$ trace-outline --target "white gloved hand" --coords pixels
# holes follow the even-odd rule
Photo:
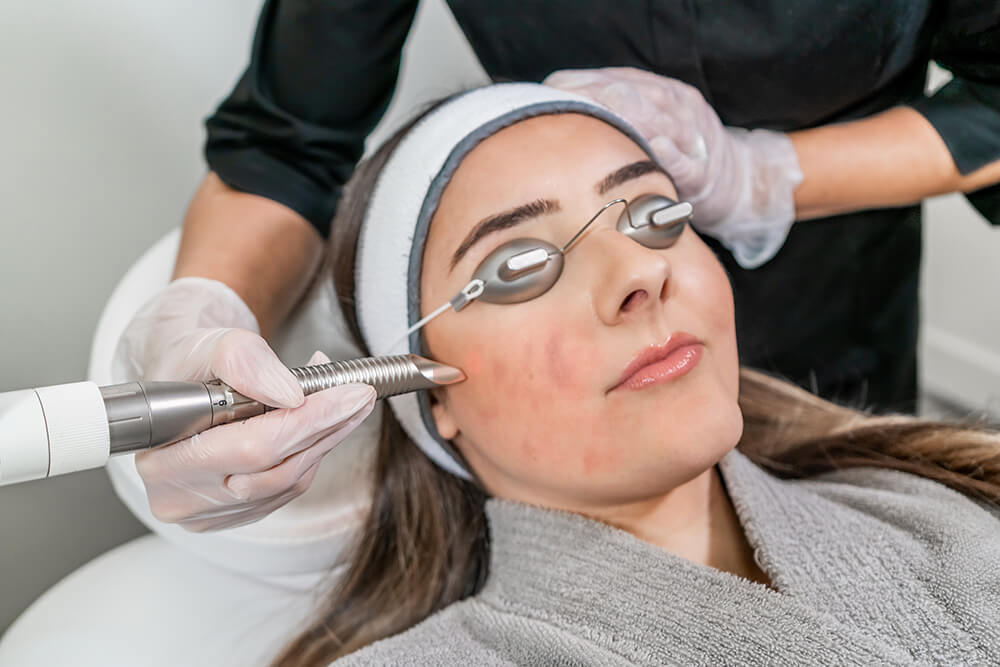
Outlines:
[[[299,383],[258,334],[256,318],[235,292],[220,282],[199,278],[183,278],[173,282],[139,311],[126,329],[115,352],[115,378],[203,381],[217,377],[244,395],[279,409],[245,421],[216,427],[178,443],[136,453],[136,468],[145,485],[151,512],[160,521],[179,524],[193,533],[230,528],[257,521],[305,492],[310,485],[323,456],[350,434],[374,408],[375,392],[371,386],[355,384],[337,387],[304,397]],[[327,357],[318,351],[309,364],[329,362]]]
[[[759,129],[750,131],[725,127],[697,89],[681,81],[633,68],[603,68],[583,70],[563,70],[549,74],[543,84],[589,97],[620,115],[637,129],[648,142],[660,163],[671,177],[681,198],[694,206],[693,225],[700,231],[718,238],[743,268],[754,268],[770,260],[782,246],[795,217],[794,190],[803,179],[794,147],[785,133]]]

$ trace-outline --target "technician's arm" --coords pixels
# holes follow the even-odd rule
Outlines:
[[[953,192],[972,192],[1000,182],[1000,159],[965,174],[960,173],[952,156],[937,130],[919,113],[910,107],[898,107],[862,120],[789,133],[797,154],[804,180],[794,192],[797,219],[803,220],[863,209],[913,204],[929,196]]]
[[[959,191],[992,223],[1000,225],[1000,81],[1000,5],[967,0],[954,0],[936,7],[930,57],[953,73],[953,80],[932,95],[863,119],[784,134],[762,129],[750,131],[724,127],[698,90],[680,81],[631,68],[554,72],[545,83],[587,95],[622,113],[649,141],[654,153],[674,181],[680,195],[695,205],[694,227],[719,239],[745,269],[762,265],[779,250],[795,219],[816,218],[855,210],[913,204],[930,195]]]
[[[968,198],[993,224],[1000,224],[1000,187],[987,187],[1000,182],[1000,5],[972,0],[953,0],[939,5],[930,57],[953,73],[953,79],[933,95],[915,102],[912,107],[898,107],[863,120],[790,133],[804,178],[795,193],[796,214],[800,219],[871,207],[911,204],[927,196],[957,191],[968,193],[986,188]]]
[[[277,326],[301,295],[324,250],[321,238],[327,236],[340,192],[363,151],[365,138],[380,118],[391,97],[398,73],[401,49],[416,10],[416,0],[384,2],[318,3],[305,0],[270,0],[262,7],[249,65],[234,89],[207,121],[206,159],[211,170],[188,209],[175,277],[196,276],[216,279],[232,288],[250,307],[265,337]]]
[[[213,172],[209,172],[194,197],[186,214],[180,248],[173,278],[197,276],[218,280],[232,288],[243,300],[257,318],[261,333],[265,338],[284,318],[302,295],[324,253],[324,243],[316,229],[298,213],[270,199],[236,190],[224,184]]]

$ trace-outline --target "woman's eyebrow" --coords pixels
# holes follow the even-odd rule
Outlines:
[[[605,194],[613,188],[626,182],[640,177],[649,173],[657,172],[669,178],[669,175],[657,164],[651,160],[642,160],[624,166],[611,173],[599,182],[595,187],[597,193],[601,195]]]
[[[530,203],[519,206],[481,220],[472,230],[459,246],[455,252],[450,263],[449,273],[474,244],[489,234],[512,227],[526,220],[549,213],[559,211],[561,207],[557,200],[545,199],[538,199]]]

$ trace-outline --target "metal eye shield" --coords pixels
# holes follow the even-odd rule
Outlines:
[[[621,203],[625,208],[617,220],[616,229],[646,247],[656,249],[668,248],[675,243],[692,217],[693,209],[689,202],[677,202],[663,195],[645,194],[630,202],[624,198],[618,198],[607,203],[581,227],[561,249],[541,239],[524,238],[516,239],[503,244],[490,253],[477,267],[470,282],[454,297],[408,329],[406,336],[421,328],[450,307],[457,312],[474,300],[497,304],[521,303],[535,298],[547,292],[558,280],[562,272],[565,254],[571,246],[606,209]]]

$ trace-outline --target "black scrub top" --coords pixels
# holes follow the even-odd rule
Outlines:
[[[696,85],[726,125],[789,131],[864,117],[900,104],[915,107],[937,129],[963,175],[1000,158],[1000,3],[993,0],[743,0],[523,0],[517,1],[449,0],[449,6],[487,72],[496,80],[540,81],[553,70],[632,65]],[[249,66],[230,95],[207,121],[206,159],[211,169],[230,187],[270,198],[296,210],[326,236],[342,188],[363,152],[364,139],[384,113],[396,84],[402,46],[417,8],[414,0],[269,0],[263,7]],[[921,208],[912,206],[840,215],[795,225],[779,255],[763,266],[747,272],[718,244],[706,236],[731,276],[737,305],[737,329],[742,363],[779,374],[832,399],[882,410],[913,410],[916,393],[917,295],[921,246]],[[969,194],[969,199],[993,224],[1000,224],[1000,185]],[[923,94],[927,65],[932,58],[955,77],[932,97]]]

